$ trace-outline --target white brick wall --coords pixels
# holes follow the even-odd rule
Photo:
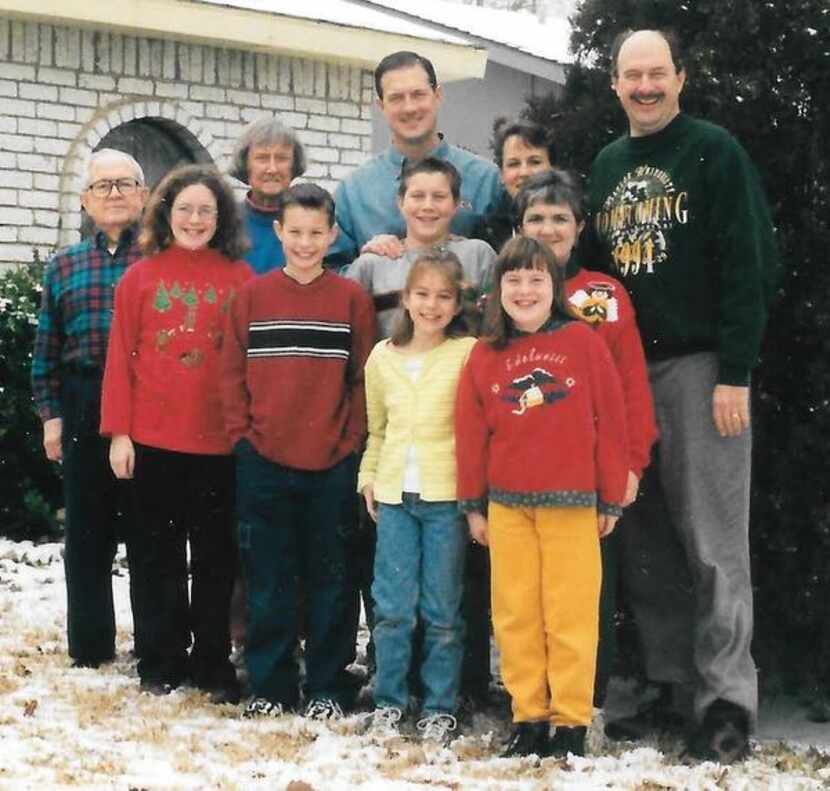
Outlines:
[[[369,155],[371,131],[372,76],[351,66],[217,48],[167,40],[163,41],[19,21],[0,16],[0,272],[3,267],[31,260],[33,247],[46,257],[53,248],[77,241],[81,218],[79,207],[79,177],[88,154],[112,128],[139,117],[163,118],[186,129],[222,170],[227,168],[230,150],[244,124],[262,115],[276,115],[299,132],[310,163],[306,176],[331,190]]]

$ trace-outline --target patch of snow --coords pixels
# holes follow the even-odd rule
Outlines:
[[[462,5],[444,0],[371,0],[373,5],[387,7],[416,18],[432,22],[551,61],[566,64],[573,62],[570,46],[571,27],[566,17],[549,17],[542,23],[530,10],[515,11],[478,6]]]
[[[242,720],[242,706],[212,706],[202,692],[184,686],[164,698],[139,693],[132,648],[132,627],[123,551],[118,555],[113,578],[118,628],[116,661],[97,670],[72,668],[65,652],[65,592],[61,544],[16,543],[0,539],[0,789],[100,790],[257,789],[301,791],[412,791],[426,787],[440,791],[534,791],[568,789],[821,789],[830,781],[830,755],[809,745],[827,745],[828,727],[805,722],[803,709],[790,699],[776,700],[762,708],[759,731],[751,759],[728,768],[708,763],[685,767],[678,760],[682,745],[671,740],[637,745],[608,743],[599,736],[593,742],[595,754],[583,759],[500,759],[496,757],[508,725],[497,713],[480,714],[449,749],[425,747],[411,737],[377,738],[364,733],[364,711],[333,723],[310,722],[291,714],[278,719]],[[633,687],[616,683],[616,693],[622,703]]]
[[[249,10],[276,15],[305,19],[353,27],[411,36],[422,39],[442,41],[455,44],[468,44],[468,38],[445,32],[436,31],[434,27],[413,21],[407,21],[385,10],[381,10],[346,0],[317,0],[313,3],[299,3],[294,0],[195,0],[195,2]]]

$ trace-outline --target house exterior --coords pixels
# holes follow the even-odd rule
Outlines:
[[[539,83],[544,59],[446,25],[378,3],[361,0],[322,0],[303,11],[295,0],[37,0],[0,0],[0,269],[42,257],[80,238],[84,220],[80,207],[80,180],[86,158],[97,148],[110,146],[131,152],[142,164],[151,187],[174,165],[189,162],[213,163],[225,172],[234,141],[245,124],[262,115],[275,114],[297,131],[309,154],[307,177],[330,189],[385,143],[386,125],[374,123],[373,67],[384,54],[411,48],[432,59],[448,96],[440,121],[449,139],[487,155],[486,147],[468,134],[473,128],[489,131],[489,108],[512,112],[506,97],[513,96],[516,111],[524,96],[507,61],[523,61],[525,73],[517,79]],[[470,104],[474,85],[479,98]],[[487,68],[488,88],[481,84]]]
[[[417,47],[455,77],[482,76],[487,54],[458,37],[439,36],[417,25],[392,24],[385,13],[360,12],[344,0],[327,3],[328,12],[308,19],[286,9],[298,4],[279,0],[216,4],[207,0],[38,0],[0,0],[0,267],[31,261],[35,248],[43,259],[55,248],[77,241],[81,234],[80,178],[86,158],[97,148],[112,145],[132,152],[145,168],[151,185],[172,166],[183,162],[212,162],[225,171],[233,143],[245,124],[262,114],[276,114],[298,132],[308,151],[308,176],[331,189],[371,152],[373,90],[371,76],[377,53]]]

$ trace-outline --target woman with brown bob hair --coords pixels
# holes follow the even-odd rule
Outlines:
[[[220,406],[219,366],[226,316],[235,294],[253,273],[240,256],[244,249],[239,218],[231,190],[213,167],[187,166],[172,171],[154,190],[145,217],[141,243],[146,257],[129,267],[117,286],[103,385],[101,433],[111,437],[110,463],[116,478],[134,478],[136,527],[128,542],[136,650],[141,690],[154,694],[166,694],[187,679],[210,694],[214,702],[239,702],[240,690],[230,661],[229,606],[235,569],[234,464]],[[187,543],[193,584],[188,595]]]

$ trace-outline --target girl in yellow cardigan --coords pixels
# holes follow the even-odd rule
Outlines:
[[[458,518],[456,498],[454,418],[455,395],[460,372],[475,341],[468,334],[467,311],[463,304],[463,271],[457,256],[444,249],[423,253],[412,265],[402,295],[402,309],[393,336],[378,343],[370,354],[365,372],[369,437],[360,468],[358,487],[365,499],[368,512],[377,523],[377,542],[372,590],[375,607],[374,636],[377,666],[371,729],[376,732],[396,731],[409,706],[408,675],[416,617],[420,617],[425,627],[421,677],[425,694],[417,728],[424,739],[447,743],[458,729],[455,714],[463,649],[462,584],[466,534]]]

